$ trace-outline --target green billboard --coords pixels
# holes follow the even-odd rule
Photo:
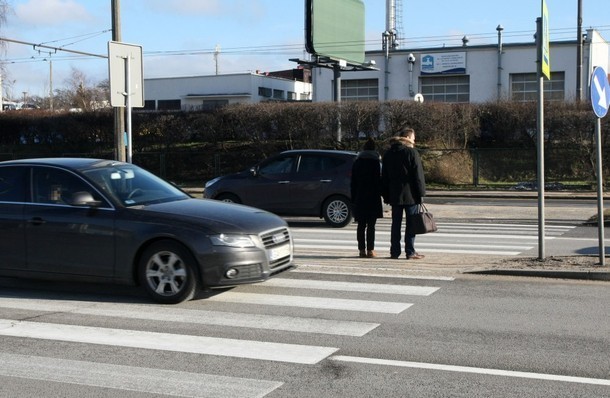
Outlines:
[[[341,60],[360,65],[364,63],[365,27],[365,8],[363,0],[305,0],[306,36],[306,48],[309,53],[316,56],[327,57],[337,61]]]

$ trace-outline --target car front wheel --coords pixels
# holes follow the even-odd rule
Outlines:
[[[242,203],[240,199],[235,195],[230,193],[225,193],[220,195],[216,198],[217,200],[229,203],[235,203],[240,204]]]
[[[160,241],[153,244],[144,251],[139,264],[139,273],[140,281],[149,295],[157,302],[165,304],[174,304],[189,300],[193,298],[200,285],[196,271],[196,262],[188,250],[177,242],[169,241]]]
[[[352,221],[352,213],[350,204],[346,198],[339,196],[333,196],[326,200],[323,206],[323,216],[327,224],[336,228],[341,228],[346,226]]]

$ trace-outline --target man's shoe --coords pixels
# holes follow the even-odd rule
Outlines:
[[[371,250],[367,251],[366,257],[369,258],[373,258],[377,257],[377,256],[374,250]]]
[[[367,256],[366,252],[364,251],[366,250],[360,250],[359,253],[359,257],[362,258],[366,258]]]
[[[423,255],[418,253],[414,253],[410,255],[407,255],[407,259],[410,260],[416,260],[425,258],[425,255]]]
[[[398,255],[394,256],[396,255],[391,255],[391,257],[389,258],[394,259],[399,259],[400,256]]]

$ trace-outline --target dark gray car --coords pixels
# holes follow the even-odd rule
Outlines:
[[[290,231],[285,221],[273,214],[246,206],[192,198],[170,184],[134,165],[115,161],[91,159],[58,158],[0,162],[0,276],[142,284],[152,298],[163,303],[176,303],[192,298],[200,287],[223,287],[262,281],[277,273],[292,267],[293,245]]]
[[[329,150],[289,150],[269,158],[249,169],[238,173],[212,179],[205,184],[204,197],[227,202],[240,203],[260,208],[280,215],[295,216],[314,216],[322,218],[332,227],[344,227],[352,221],[352,213],[350,197],[350,181],[352,165],[357,156],[356,152]]]

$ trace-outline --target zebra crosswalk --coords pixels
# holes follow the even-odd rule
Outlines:
[[[482,255],[515,256],[535,248],[538,242],[538,226],[534,224],[463,223],[462,223],[438,223],[439,230],[435,233],[417,236],[417,249],[427,253],[478,254]],[[291,227],[293,234],[297,254],[309,251],[317,250],[331,252],[354,251],[356,236],[356,225],[352,224],[345,228],[338,229],[299,227]],[[390,220],[385,218],[379,220],[376,227],[376,239],[375,246],[378,252],[384,252],[389,253],[390,243]],[[572,230],[575,225],[546,225],[545,230],[545,239],[552,240]]]
[[[281,388],[289,379],[260,377],[256,372],[232,372],[234,361],[262,361],[276,365],[313,366],[339,353],[344,339],[360,338],[374,332],[387,318],[401,315],[418,302],[438,292],[443,286],[423,286],[424,282],[378,278],[364,284],[359,277],[325,275],[314,278],[307,274],[289,273],[262,283],[221,291],[207,298],[177,306],[94,300],[81,295],[67,297],[61,293],[36,294],[21,290],[4,291],[0,296],[0,387],[0,396],[20,396],[10,389],[11,380],[25,380],[31,383],[60,383],[63,397],[82,396],[83,389],[104,389],[114,391],[110,396],[123,396],[127,392],[185,397],[263,397]],[[159,368],[154,361],[135,366],[118,354],[124,350],[145,357],[163,355],[179,360],[181,355],[201,357],[221,365],[215,372],[186,371],[180,364]],[[87,352],[104,352],[103,358],[87,358]],[[56,344],[63,346],[66,351],[47,351]],[[236,338],[235,329],[250,331]],[[294,336],[309,336],[296,341]],[[172,325],[169,331],[162,325]]]

